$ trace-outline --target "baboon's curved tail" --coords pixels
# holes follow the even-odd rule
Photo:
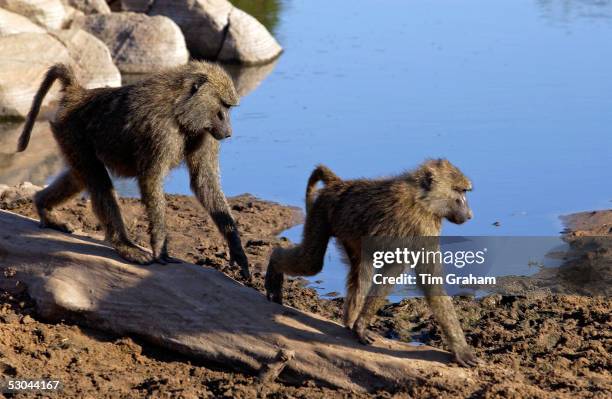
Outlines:
[[[64,89],[65,88],[72,85],[78,84],[73,71],[68,65],[62,64],[55,64],[47,71],[46,75],[35,96],[30,110],[27,116],[25,126],[19,139],[17,152],[22,152],[27,148],[30,138],[32,129],[44,98],[47,93],[56,79],[59,79]]]
[[[321,180],[326,185],[342,181],[341,179],[327,167],[323,165],[318,165],[311,174],[307,184],[306,193],[306,207],[307,213],[311,209],[313,202],[314,204],[316,190],[315,189],[316,184]]]

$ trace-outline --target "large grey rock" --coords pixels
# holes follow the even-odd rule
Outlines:
[[[263,25],[253,17],[238,8],[233,8],[229,15],[227,33],[220,52],[218,56],[218,60],[224,62],[235,62],[243,64],[257,64],[269,61],[277,56],[281,53],[282,49],[275,39],[271,36]]]
[[[110,50],[113,61],[122,72],[133,73],[146,73],[187,63],[189,55],[185,44],[185,40],[178,26],[170,19],[163,16],[152,16],[130,12],[121,12],[108,14],[94,14],[76,18],[73,23],[73,27],[79,27],[89,32],[104,42]]]
[[[59,0],[0,0],[0,7],[26,17],[32,21],[44,27],[51,29],[60,29],[66,17],[66,11],[61,1]]]
[[[151,15],[164,15],[170,18],[180,26],[185,36],[189,49],[193,55],[206,58],[249,64],[265,63],[275,58],[282,52],[282,48],[262,24],[248,14],[236,8],[226,0],[122,0],[122,4],[125,9],[132,11],[145,12]]]
[[[228,22],[228,17],[233,7],[230,3],[224,0],[197,1],[182,1],[158,0],[146,11],[151,15],[164,15],[170,18],[178,24],[182,30],[190,51],[195,55],[212,59],[216,58],[222,44],[224,36],[224,29]]]
[[[28,32],[39,33],[43,33],[46,31],[41,27],[32,22],[27,18],[21,15],[0,8],[0,36],[12,34]]]
[[[109,50],[105,44],[94,36],[84,30],[76,28],[65,30],[55,31],[50,33],[59,40],[67,49],[74,63],[81,72],[79,77],[85,87],[90,88],[108,86],[115,87],[121,85],[121,75],[118,69],[114,64]]]
[[[65,46],[56,39],[45,33],[21,33],[0,38],[0,92],[0,116],[25,116],[29,109],[33,98],[42,80],[43,75],[50,66],[58,62],[71,63],[71,58]],[[48,106],[51,101],[56,98],[59,85],[54,85],[43,103],[43,107]]]
[[[89,88],[109,85],[114,86],[120,85],[120,76],[111,61],[108,51],[101,42],[85,32],[81,32],[74,30],[51,33],[23,33],[0,37],[0,106],[0,116],[6,116],[25,117],[31,105],[33,98],[41,83],[44,75],[49,67],[57,63],[65,63],[73,66],[77,77],[82,85]],[[41,116],[45,116],[46,111],[50,110],[49,106],[56,100],[60,85],[54,84],[44,100]]]
[[[110,7],[108,5],[105,0],[62,0],[62,3],[66,6],[71,7],[80,11],[86,14],[107,14],[111,13]]]

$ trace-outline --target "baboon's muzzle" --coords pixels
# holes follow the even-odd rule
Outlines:
[[[454,212],[446,218],[451,222],[455,224],[462,224],[471,219],[472,219],[473,215],[471,209],[467,208],[467,209],[459,211]]]
[[[213,126],[210,130],[211,135],[212,134],[214,138],[218,140],[222,140],[228,138],[232,136],[232,130],[231,125],[227,124]]]

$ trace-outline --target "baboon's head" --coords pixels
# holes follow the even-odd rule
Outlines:
[[[200,135],[207,132],[218,140],[230,137],[232,133],[232,129],[230,117],[230,107],[238,105],[239,100],[233,82],[227,73],[219,65],[198,61],[192,61],[176,70],[177,75],[175,81],[181,94],[177,99],[175,111],[178,124],[186,135]]]
[[[445,159],[428,160],[418,168],[416,172],[417,179],[421,192],[420,199],[425,207],[430,211],[441,218],[445,218],[451,222],[457,224],[461,224],[472,218],[473,214],[468,204],[466,196],[466,192],[472,190],[472,185],[470,181],[460,170]]]

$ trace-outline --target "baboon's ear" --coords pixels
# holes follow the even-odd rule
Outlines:
[[[421,175],[419,179],[419,184],[422,189],[426,191],[430,191],[433,185],[434,179],[434,177],[432,171],[428,169],[425,169]]]

